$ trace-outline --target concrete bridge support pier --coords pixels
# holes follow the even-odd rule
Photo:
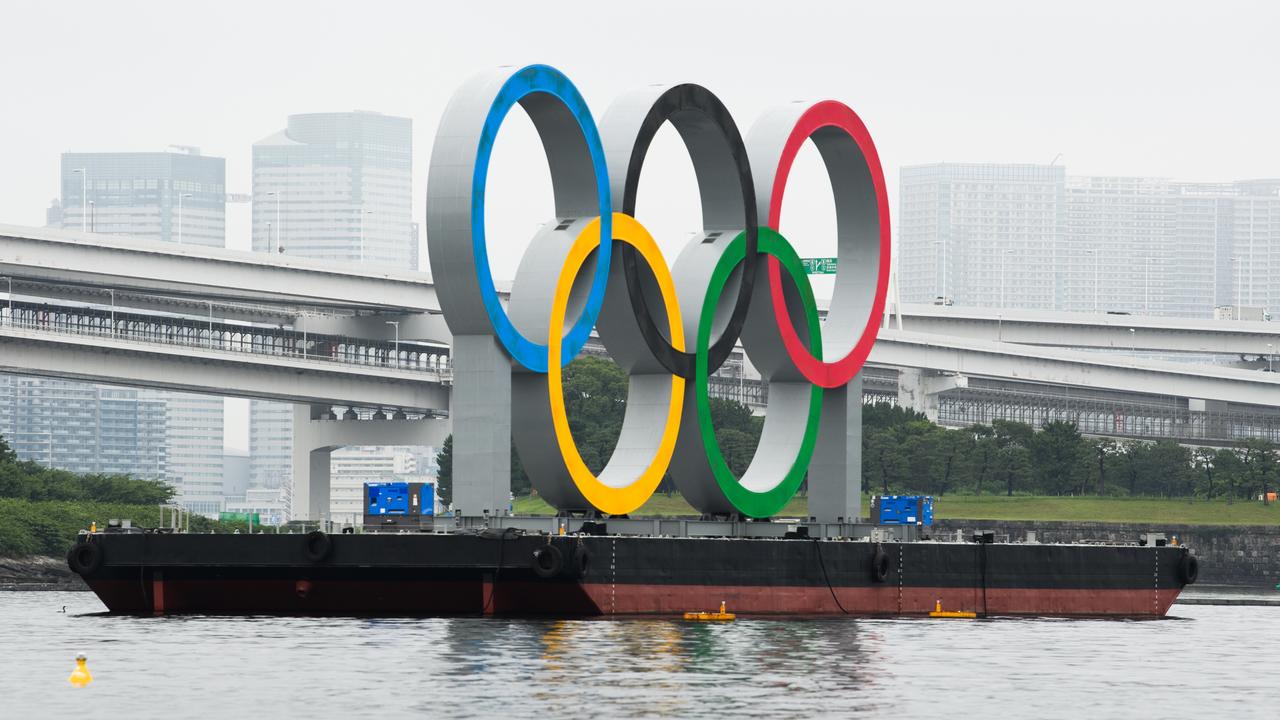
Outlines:
[[[929,421],[939,423],[939,407],[938,396],[948,390],[968,387],[968,380],[967,376],[950,374],[946,375],[927,370],[903,368],[899,371],[898,388],[898,405],[924,414]]]
[[[395,445],[439,447],[450,432],[450,422],[446,419],[425,419],[411,420],[400,417],[378,418],[367,420],[357,419],[354,412],[348,411],[342,416],[335,416],[328,405],[294,405],[293,480],[292,519],[317,521],[328,518],[330,510],[330,455],[333,450],[347,446]]]

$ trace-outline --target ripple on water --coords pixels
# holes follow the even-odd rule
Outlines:
[[[100,603],[88,593],[0,593],[0,689],[6,717],[116,715],[134,718],[190,718],[252,714],[280,717],[407,716],[671,717],[1015,716],[1020,717],[1274,717],[1280,698],[1274,678],[1280,658],[1280,607],[1175,606],[1176,619],[1145,621],[995,619],[975,621],[808,619],[743,619],[731,624],[698,624],[655,618],[620,620],[403,619],[224,617],[123,618],[104,615]],[[82,691],[66,685],[76,652],[86,652],[96,682]]]

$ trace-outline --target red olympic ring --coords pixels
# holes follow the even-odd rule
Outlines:
[[[852,109],[837,101],[823,101],[814,105],[802,114],[788,137],[781,155],[771,194],[770,210],[766,225],[778,231],[783,197],[790,170],[802,145],[819,129],[830,127],[842,130],[852,138],[863,155],[871,175],[876,197],[879,223],[879,262],[875,295],[871,310],[860,338],[847,354],[836,360],[826,362],[816,359],[798,335],[790,317],[784,297],[780,262],[774,256],[768,256],[769,284],[776,322],[785,347],[793,363],[808,381],[824,388],[835,388],[848,383],[864,365],[876,340],[886,300],[890,271],[890,219],[885,180],[875,145],[864,123]]]

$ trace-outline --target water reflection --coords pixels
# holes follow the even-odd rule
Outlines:
[[[123,618],[86,614],[101,608],[89,594],[0,593],[0,628],[22,628],[4,635],[0,664],[4,717],[81,717],[92,715],[181,718],[248,715],[422,717],[812,717],[968,715],[1023,717],[1274,717],[1276,692],[1239,668],[1280,667],[1280,649],[1261,629],[1280,625],[1280,608],[1176,606],[1175,614],[1188,620],[1143,622],[1002,620],[968,621],[800,619],[701,624],[662,618],[618,620],[267,618]],[[86,652],[95,681],[86,694],[66,693],[65,681],[76,652]]]

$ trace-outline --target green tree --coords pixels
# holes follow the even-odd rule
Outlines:
[[[1241,443],[1239,450],[1239,454],[1244,465],[1244,471],[1241,481],[1241,490],[1244,497],[1249,497],[1256,494],[1265,496],[1267,486],[1269,478],[1275,476],[1277,460],[1276,451],[1274,444],[1259,438],[1250,438]]]
[[[1212,498],[1214,494],[1214,467],[1217,451],[1211,448],[1202,447],[1194,449],[1193,458],[1194,467],[1203,475],[1205,481],[1199,493],[1207,498]]]
[[[963,467],[963,455],[970,450],[973,444],[972,436],[967,434],[962,430],[943,430],[937,446],[941,468],[941,476],[937,485],[937,493],[940,497],[945,494],[958,484],[958,478]]]
[[[862,422],[864,433],[868,431],[896,427],[914,421],[927,421],[927,417],[923,414],[908,408],[885,402],[868,403],[862,406]]]
[[[881,487],[882,494],[891,494],[891,486],[903,473],[903,456],[900,443],[891,430],[881,429],[864,434],[864,450],[863,454],[864,476],[874,480]]]
[[[758,441],[758,437],[753,437],[747,433],[734,428],[717,429],[716,433],[717,443],[725,460],[729,467],[736,476],[741,477],[746,471],[754,455]]]
[[[9,445],[2,435],[0,437],[0,464],[9,464],[15,462],[17,458],[16,454]]]
[[[1124,465],[1126,476],[1128,480],[1128,494],[1132,496],[1136,495],[1138,480],[1142,473],[1142,466],[1147,447],[1145,442],[1130,440],[1121,445],[1120,453],[1125,461]]]
[[[1220,495],[1224,495],[1230,501],[1236,498],[1247,474],[1247,468],[1242,455],[1237,448],[1222,448],[1215,453],[1214,462],[1215,475],[1219,480]]]
[[[1031,446],[1035,431],[1030,425],[1006,420],[993,420],[992,428],[1000,446],[1017,445],[1027,449]]]
[[[1106,486],[1107,466],[1110,459],[1115,457],[1118,452],[1118,447],[1116,441],[1110,438],[1100,438],[1093,443],[1092,448],[1096,464],[1097,478],[1096,491],[1098,495],[1106,495]]]
[[[969,452],[969,462],[970,474],[973,478],[973,486],[975,494],[981,495],[984,482],[987,478],[991,468],[995,453],[1000,449],[992,428],[984,425],[973,425],[964,430],[972,439],[972,445]]]
[[[1074,493],[1081,490],[1087,465],[1082,460],[1086,448],[1076,424],[1063,421],[1053,421],[1045,424],[1040,431],[1026,440],[1030,452],[1039,491],[1048,494]]]
[[[453,479],[452,474],[452,433],[445,440],[435,458],[438,468],[436,490],[441,502],[448,507],[452,502]]]
[[[1007,496],[1012,497],[1018,486],[1024,484],[1031,474],[1032,466],[1030,452],[1021,445],[1010,443],[998,449],[994,457],[995,463],[994,474],[1005,481]]]
[[[610,458],[616,445],[625,413],[627,389],[627,378],[625,372],[610,360],[585,355],[576,359],[569,364],[564,373],[563,391],[569,426],[583,461],[593,473],[599,473]]]
[[[1193,459],[1190,450],[1174,441],[1165,439],[1149,445],[1146,450],[1143,469],[1144,481],[1140,488],[1147,494],[1169,496],[1189,495],[1194,481]]]

